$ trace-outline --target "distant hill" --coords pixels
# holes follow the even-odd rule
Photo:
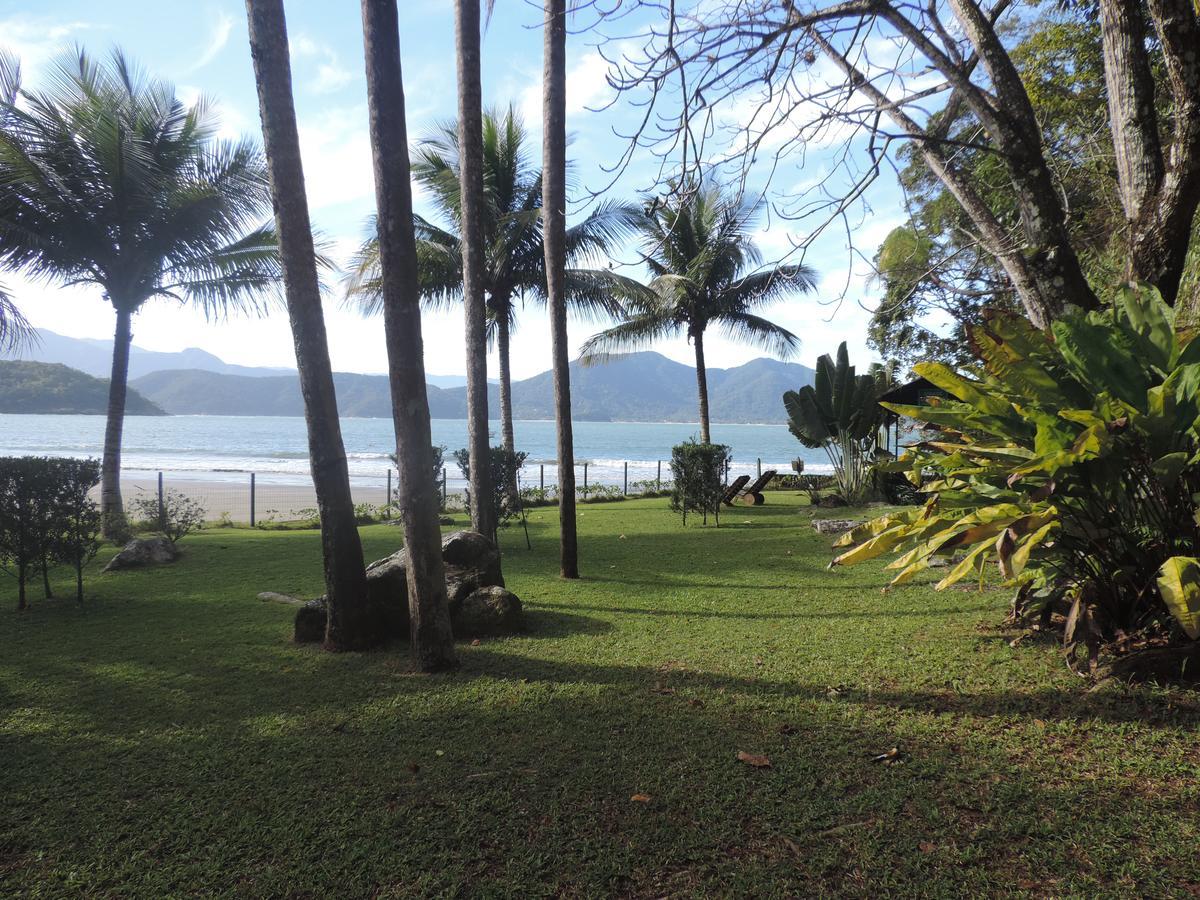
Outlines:
[[[0,413],[77,414],[106,414],[109,385],[107,380],[94,377],[61,364],[8,360],[0,362]],[[127,394],[126,415],[166,415],[162,409],[131,388]]]
[[[650,351],[628,355],[601,366],[587,367],[572,363],[572,398],[574,417],[582,421],[693,422],[697,417],[695,369]],[[138,390],[168,411],[177,414],[302,416],[303,412],[296,375],[244,376],[192,370],[154,372],[133,381]],[[715,422],[768,423],[782,421],[781,394],[813,381],[811,368],[763,358],[732,369],[709,369],[710,415]],[[387,376],[337,373],[335,377],[340,411],[345,416],[386,417],[391,415]],[[519,419],[549,419],[554,417],[552,376],[547,372],[512,384],[514,416]],[[463,419],[466,414],[465,387],[443,388],[427,386],[433,418]],[[498,409],[498,389],[493,385],[489,392],[492,412]]]
[[[50,363],[60,363],[97,377],[108,378],[111,372],[113,342],[109,340],[72,338],[43,329],[37,329],[38,340],[12,355],[21,360]],[[227,374],[260,377],[293,373],[292,369],[247,367],[228,364],[209,352],[196,348],[190,348],[176,352],[151,351],[133,345],[130,352],[129,378],[136,378],[156,371],[186,369],[199,369]]]

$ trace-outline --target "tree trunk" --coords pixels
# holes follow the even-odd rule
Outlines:
[[[455,0],[458,96],[458,133],[459,143],[464,312],[466,341],[468,441],[472,528],[482,534],[492,536],[497,528],[492,515],[491,500],[487,368],[486,309],[484,293],[485,259],[483,213],[482,105],[480,75],[480,0]]]
[[[570,365],[564,280],[565,264],[566,149],[565,110],[565,65],[566,23],[565,0],[545,0],[544,13],[543,197],[544,251],[552,345],[552,363],[556,417],[560,534],[560,577],[573,579],[579,577],[577,538],[573,438],[570,385]]]
[[[126,529],[120,486],[122,438],[126,403],[130,347],[132,338],[131,327],[132,312],[120,304],[116,308],[116,321],[102,464],[101,502],[102,532],[106,539],[123,537]]]
[[[699,405],[699,412],[701,431],[701,442],[706,443],[711,443],[708,395],[706,372],[703,343],[703,330],[696,330],[693,335],[696,363],[696,371]]]
[[[17,607],[18,611],[24,611],[27,607],[27,570],[24,563],[18,562],[16,567],[17,569],[18,593],[18,603]]]
[[[503,447],[511,453],[515,451],[515,435],[513,421],[511,394],[510,345],[510,327],[507,312],[503,310],[497,310],[497,346],[499,362],[499,394],[502,440]]]
[[[404,92],[403,88],[396,0],[361,0],[371,136],[378,215],[377,220],[384,317],[399,480],[399,504],[408,556],[407,579],[409,604],[411,649],[417,668],[428,673],[457,667],[447,600],[439,520],[439,497],[436,483],[428,476],[433,467],[431,428],[425,375]]]
[[[379,641],[381,633],[370,616],[361,543],[356,524],[330,362],[292,93],[289,52],[282,0],[247,0],[250,45],[256,80],[281,255],[285,292],[293,335],[299,379],[304,402],[311,468],[320,519],[328,611],[325,647],[335,650],[361,649]]]
[[[41,571],[43,583],[44,595],[45,599],[53,599],[54,597],[48,573],[50,563],[48,558],[44,555],[41,560]]]

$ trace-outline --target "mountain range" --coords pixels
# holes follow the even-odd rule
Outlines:
[[[136,349],[131,354],[131,388],[170,414],[292,416],[304,414],[296,373],[288,370],[233,366],[200,349],[163,353]],[[585,366],[576,361],[571,367],[573,415],[579,421],[694,422],[698,418],[695,369],[650,351],[624,355],[602,365]],[[808,366],[760,358],[735,368],[708,368],[711,420],[721,423],[773,423],[783,420],[782,393],[812,382],[813,372]],[[385,375],[334,373],[340,412],[349,417],[389,417],[391,413],[388,381]],[[48,356],[86,372],[98,368],[106,342],[74,339],[42,331],[42,344],[27,356]],[[554,416],[552,373],[547,372],[512,383],[513,416],[518,419],[550,419]],[[432,417],[459,420],[466,416],[465,387],[427,385]],[[494,415],[499,406],[498,387],[490,385],[489,405]]]

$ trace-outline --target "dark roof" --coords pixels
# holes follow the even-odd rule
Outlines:
[[[879,397],[879,401],[903,405],[922,405],[931,396],[949,396],[946,392],[923,377],[914,380],[890,390]]]

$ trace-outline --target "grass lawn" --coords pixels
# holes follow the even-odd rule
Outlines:
[[[0,896],[162,896],[186,894],[324,897],[457,895],[814,895],[1193,895],[1199,891],[1200,697],[1184,691],[1110,686],[1094,692],[1067,671],[1056,647],[996,631],[1006,595],[967,588],[934,594],[928,581],[881,594],[886,576],[877,565],[827,572],[829,538],[816,535],[796,497],[777,493],[762,508],[733,510],[718,528],[680,525],[661,499],[580,507],[582,582],[557,579],[556,509],[532,512],[533,553],[515,529],[504,533],[506,579],[527,604],[528,635],[461,646],[462,671],[451,676],[413,676],[404,645],[363,655],[334,655],[290,643],[292,609],[254,599],[262,589],[319,594],[322,566],[315,532],[208,531],[185,539],[186,558],[169,568],[90,577],[88,603],[39,601],[18,615],[11,581],[0,600]],[[396,549],[398,529],[378,525],[362,530],[369,559]],[[770,769],[739,762],[738,751],[769,756]],[[902,753],[895,765],[871,760],[894,746]]]

